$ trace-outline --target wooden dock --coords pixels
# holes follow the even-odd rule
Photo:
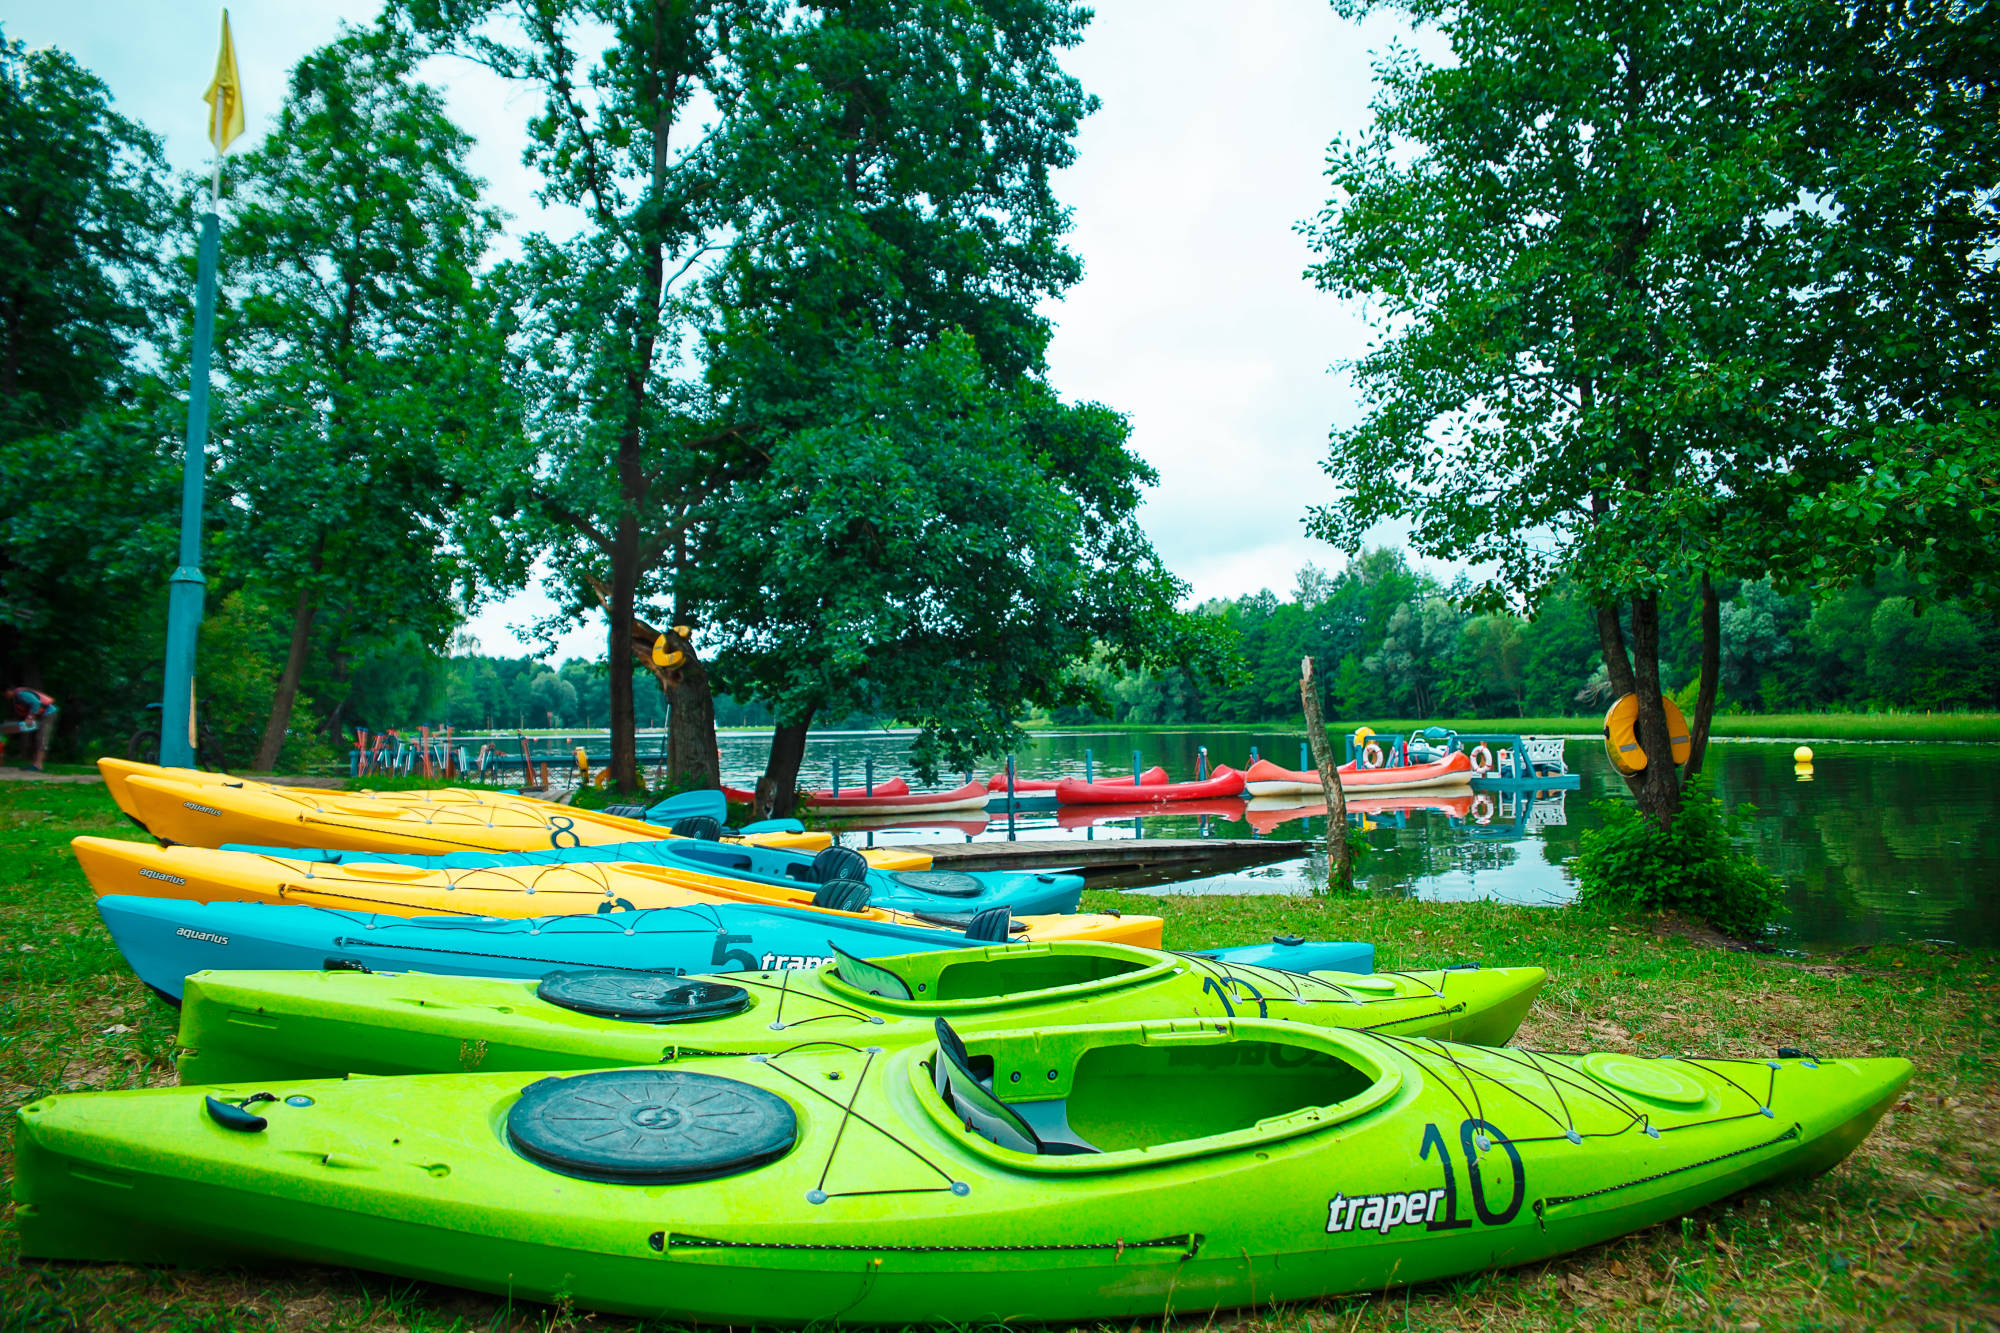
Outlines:
[[[1189,878],[1242,866],[1303,857],[1308,850],[1305,841],[1285,839],[1123,838],[1091,840],[986,840],[957,843],[942,842],[917,845],[931,854],[937,869],[972,871],[1062,868],[1084,874],[1088,879],[1131,876]]]

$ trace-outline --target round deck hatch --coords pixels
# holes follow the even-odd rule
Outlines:
[[[1395,978],[1376,975],[1354,975],[1331,972],[1312,973],[1316,979],[1356,992],[1371,995],[1395,995],[1403,988]]]
[[[1707,1100],[1710,1092],[1700,1081],[1673,1062],[1649,1059],[1622,1053],[1598,1052],[1586,1056],[1580,1063],[1584,1071],[1600,1082],[1618,1091],[1654,1102],[1678,1106],[1695,1106]]]
[[[764,1089],[725,1077],[675,1070],[606,1070],[543,1080],[527,1087],[506,1118],[509,1140],[522,1155],[559,1174],[600,1182],[647,1185],[700,1181],[748,1171],[786,1154],[798,1133],[795,1112],[785,1100]]]
[[[736,1013],[749,1007],[748,991],[738,986],[634,970],[594,969],[553,972],[544,977],[537,989],[538,997],[557,1006],[593,1016],[653,1024],[663,1024],[714,1018]]]

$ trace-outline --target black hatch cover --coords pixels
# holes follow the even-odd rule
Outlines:
[[[677,1070],[632,1069],[591,1072],[569,1077],[545,1079],[526,1088],[508,1115],[509,1140],[522,1155],[557,1173],[600,1182],[644,1185],[692,1182],[744,1172],[781,1157],[792,1148],[797,1132],[796,1114],[785,1100],[763,1088],[720,1076]]]
[[[748,991],[739,986],[634,970],[593,969],[552,972],[543,978],[536,994],[551,1004],[589,1015],[628,1021],[661,1024],[714,1018],[740,1012],[749,1005]]]

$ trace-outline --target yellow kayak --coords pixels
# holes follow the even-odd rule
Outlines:
[[[116,785],[121,808],[161,841],[204,847],[238,844],[399,853],[439,853],[465,850],[510,852],[652,840],[671,835],[646,822],[504,793],[452,789],[396,793],[347,792],[288,787],[206,773],[189,778],[176,770],[173,775],[127,773]],[[811,853],[831,844],[830,834],[812,832],[755,834],[747,841]]]
[[[154,778],[207,787],[277,786],[220,772],[175,768],[103,756],[96,761],[109,793],[121,811],[136,821],[138,810],[128,784],[132,778]],[[370,798],[390,803],[421,803],[445,797],[468,802],[497,803],[530,799],[509,791],[484,788],[448,788],[440,789],[367,792]]]
[[[964,921],[870,907],[851,912],[813,906],[814,890],[695,875],[676,867],[633,863],[589,863],[438,870],[383,862],[314,862],[256,853],[79,837],[71,845],[97,897],[121,895],[194,901],[290,904],[412,917],[460,916],[505,919],[666,908],[708,903],[762,904],[825,912],[830,919],[931,927],[962,933]],[[1161,947],[1162,921],[1156,916],[1088,914],[1018,915],[1030,940],[1073,939]]]

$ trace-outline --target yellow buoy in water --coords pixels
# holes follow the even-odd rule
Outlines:
[[[1810,746],[1801,745],[1794,749],[1793,758],[1797,764],[1810,766],[1814,759],[1814,755]]]

